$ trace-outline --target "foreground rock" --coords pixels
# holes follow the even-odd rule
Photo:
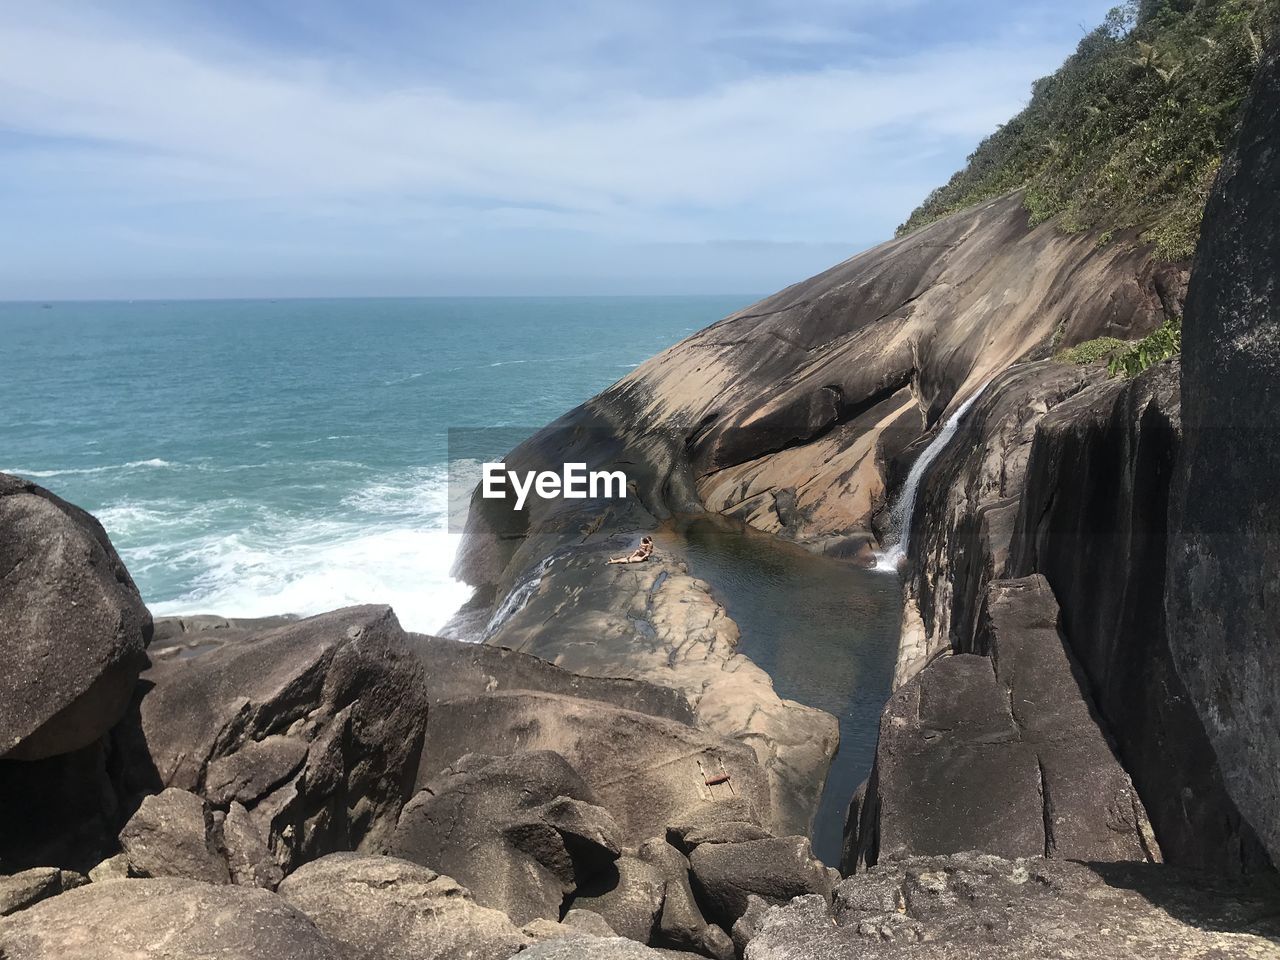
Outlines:
[[[499,754],[548,749],[562,755],[581,776],[596,798],[616,819],[624,842],[634,845],[663,832],[673,816],[719,795],[738,794],[765,812],[771,809],[769,785],[750,747],[687,725],[589,700],[548,693],[514,690],[443,702],[433,708],[419,773],[419,784],[467,753]],[[729,774],[730,781],[709,787],[705,782],[712,775]]]
[[[1045,579],[1038,577],[993,582],[988,586],[974,646],[981,654],[961,654],[937,660],[894,694],[884,712],[874,769],[846,853],[845,871],[880,860],[977,850],[1013,857],[1040,856],[1100,861],[1159,859],[1159,850],[1137,793],[1114,755],[1105,730],[1099,724],[1082,675],[1070,656],[1059,630],[1057,604]]]
[[[976,957],[1024,960],[1066,957],[1114,960],[1136,957],[1187,958],[1280,958],[1280,924],[1274,912],[1276,889],[1208,879],[1161,866],[1132,864],[1089,865],[1040,859],[1008,860],[987,855],[965,854],[946,857],[916,858],[876,868],[838,884],[832,909],[821,897],[803,897],[760,916],[745,951],[746,960],[789,960],[800,957],[828,960],[866,960],[908,957],[923,960],[959,960]]]
[[[221,811],[241,804],[286,871],[301,862],[338,850],[381,848],[388,840],[412,785],[428,713],[422,667],[407,649],[404,635],[389,607],[353,607],[207,646],[196,655],[162,660],[145,673],[140,684],[137,731],[124,730],[121,746],[127,763],[124,785],[127,794],[145,795],[167,785],[201,795]]]
[[[504,911],[519,926],[538,918],[559,920],[563,903],[586,879],[610,865],[619,855],[618,828],[609,812],[595,805],[589,786],[559,754],[541,751],[500,758],[469,754],[417,794],[405,808],[389,848],[392,854],[454,877],[472,891],[479,904]]]
[[[507,960],[529,941],[504,913],[478,905],[467,890],[450,878],[416,864],[389,857],[335,853],[303,866],[281,884],[280,895],[308,916],[336,944],[344,960]]]
[[[202,799],[186,791],[170,788],[157,795],[147,797],[121,832],[120,840],[131,875],[141,877],[177,877],[217,884],[230,882],[229,870],[217,847],[212,811]]]
[[[1167,607],[1175,662],[1221,764],[1228,791],[1261,836],[1273,860],[1280,860],[1280,731],[1274,721],[1280,710],[1280,676],[1274,668],[1280,653],[1276,611],[1280,606],[1280,444],[1276,431],[1280,415],[1280,197],[1275,188],[1280,168],[1275,132],[1280,124],[1280,51],[1274,47],[1259,70],[1234,151],[1225,160],[1207,209],[1186,309],[1182,387],[1186,437],[1175,480]]]
[[[159,880],[127,880],[90,884],[0,920],[0,954],[7,960],[133,960],[162,957],[173,960],[262,960],[348,960],[309,919],[276,895],[252,888],[209,885],[187,880],[167,879]]]
[[[138,673],[146,665],[145,648],[151,636],[152,618],[100,524],[92,516],[36,485],[0,473],[0,607],[0,665],[0,758],[34,760],[76,751],[101,737],[119,720],[129,702]]]
[[[831,874],[823,864],[815,859],[807,839],[802,837],[785,837],[734,843],[703,843],[694,850],[690,857],[694,887],[709,918],[727,930],[747,911],[749,897],[754,895],[769,903],[784,903],[797,896],[816,895],[824,899],[830,896],[833,881]]]

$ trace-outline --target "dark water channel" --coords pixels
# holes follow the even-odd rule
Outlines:
[[[770,674],[780,695],[830,712],[839,719],[841,741],[815,821],[812,840],[815,851],[829,866],[839,864],[844,817],[852,794],[869,773],[874,756],[880,712],[889,695],[897,649],[901,611],[901,593],[897,575],[866,570],[829,560],[738,524],[711,518],[698,518],[678,523],[679,545],[693,575],[710,583],[716,596],[741,629],[740,650]]]

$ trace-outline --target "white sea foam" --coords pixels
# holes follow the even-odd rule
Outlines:
[[[435,466],[386,477],[349,496],[322,515],[285,512],[261,504],[229,499],[192,506],[164,500],[119,502],[97,512],[158,616],[214,613],[237,618],[287,613],[310,615],[349,604],[390,603],[406,630],[437,631],[470,595],[471,589],[449,575],[460,537],[446,530],[446,470]]]
[[[0,473],[7,473],[28,478],[47,478],[78,475],[90,475],[108,472],[144,468],[167,468],[175,465],[158,457],[144,460],[132,461],[121,464],[105,465],[90,467],[36,470],[29,470],[21,467],[9,468],[0,468]]]

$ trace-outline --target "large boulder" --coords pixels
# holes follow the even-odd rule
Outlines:
[[[864,800],[857,805],[844,865],[846,872],[883,860],[977,849],[1006,856],[1045,856],[1104,861],[1158,859],[1160,854],[1140,799],[1116,758],[1059,629],[1057,604],[1043,576],[990,583],[974,644],[983,654],[961,654],[939,659],[894,693],[882,717],[876,760]]]
[[[147,797],[122,830],[119,840],[127,859],[130,874],[141,877],[178,877],[218,884],[230,883],[228,867],[220,852],[211,809],[200,797],[183,790],[168,788],[159,794]]]
[[[595,805],[593,792],[564,758],[547,750],[497,758],[474,754],[462,758],[414,797],[404,808],[388,852],[453,877],[472,891],[479,904],[504,911],[520,926],[540,917],[559,921],[563,902],[589,877],[610,865],[620,854],[617,826],[607,811]]]
[[[42,902],[0,921],[0,954],[7,960],[135,960],[161,956],[168,960],[325,960],[349,960],[308,918],[275,894],[252,888],[176,879],[146,879],[93,883]]]
[[[281,884],[280,895],[312,919],[337,946],[346,960],[507,960],[529,941],[504,913],[478,905],[467,890],[452,880],[420,865],[389,857],[336,852],[300,867]]]
[[[1187,301],[1183,333],[1182,404],[1185,438],[1175,475],[1166,606],[1175,665],[1204,724],[1232,798],[1263,840],[1273,860],[1280,860],[1280,674],[1275,668],[1280,651],[1280,499],[1280,437],[1280,235],[1280,154],[1275,133],[1280,126],[1280,49],[1273,48],[1259,70],[1234,149],[1225,158],[1206,211]]]
[[[733,942],[722,928],[707,923],[693,893],[690,880],[690,864],[685,856],[663,838],[654,838],[639,846],[637,853],[638,859],[654,868],[663,880],[662,905],[653,942],[661,946],[701,953],[717,960],[732,960],[734,953]]]
[[[833,882],[831,874],[823,864],[814,857],[808,838],[786,837],[735,843],[706,843],[697,847],[690,857],[694,890],[708,917],[724,929],[730,929],[747,910],[749,897],[754,894],[769,903],[784,903],[797,896],[812,895],[830,898]]]
[[[87,880],[83,875],[70,871],[48,867],[30,869],[8,876],[0,877],[0,917],[15,913],[39,902],[84,884]]]
[[[1272,889],[1210,879],[1163,866],[1130,863],[1088,864],[1038,859],[1008,860],[980,853],[897,861],[845,880],[836,887],[833,907],[820,897],[803,897],[757,917],[745,949],[745,960],[789,960],[800,957],[828,960],[964,960],[975,957],[1027,960],[1070,957],[1109,960],[1150,957],[1184,960],[1207,958],[1273,958],[1280,955]]]
[[[573,901],[574,908],[593,912],[602,917],[618,935],[647,944],[653,941],[659,917],[664,908],[665,890],[665,876],[654,866],[631,856],[622,856],[612,865],[599,873],[579,890]]]
[[[145,649],[151,635],[152,621],[138,591],[99,523],[90,515],[37,485],[0,473],[0,605],[0,704],[0,758],[33,760],[76,751],[103,736],[123,715],[140,671],[146,666]]]
[[[388,842],[404,802],[410,794],[428,714],[422,666],[408,651],[402,630],[389,607],[365,606],[344,609],[203,647],[196,655],[161,660],[146,672],[139,685],[138,724],[119,733],[126,791],[144,796],[167,785],[200,794],[221,810],[236,802],[245,807],[285,869],[336,850],[379,849]]]
[[[558,694],[500,690],[490,694],[447,701],[434,706],[419,775],[419,784],[466,753],[504,754],[524,750],[550,750],[560,754],[581,774],[599,801],[617,819],[624,842],[634,845],[663,832],[673,817],[692,806],[712,799],[717,791],[749,799],[758,810],[771,811],[769,786],[751,747],[678,722]],[[704,781],[724,771],[732,781],[709,788]]]

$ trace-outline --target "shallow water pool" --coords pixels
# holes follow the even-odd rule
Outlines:
[[[708,582],[741,631],[740,651],[769,672],[780,695],[832,713],[839,719],[841,740],[815,821],[812,840],[816,854],[829,865],[839,864],[844,819],[851,796],[870,771],[874,757],[880,713],[890,691],[898,643],[902,596],[897,576],[832,561],[739,524],[717,518],[697,518],[676,523],[677,549],[684,555],[692,574]]]

